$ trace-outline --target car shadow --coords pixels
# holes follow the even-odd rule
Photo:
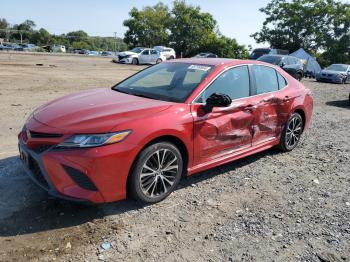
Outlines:
[[[0,237],[7,237],[19,235],[23,235],[57,229],[67,228],[84,224],[95,219],[101,219],[111,215],[117,215],[126,212],[146,207],[132,200],[125,200],[113,203],[94,205],[81,204],[53,198],[49,196],[46,192],[39,188],[25,175],[18,156],[2,159],[0,160]],[[181,180],[178,189],[182,189],[226,172],[232,171],[238,168],[249,164],[268,155],[278,154],[279,150],[271,149],[260,153],[199,173]]]
[[[326,102],[326,105],[337,107],[344,108],[350,108],[350,103],[349,99],[346,99],[344,100],[330,101]]]

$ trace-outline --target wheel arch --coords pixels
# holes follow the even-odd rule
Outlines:
[[[149,141],[143,145],[137,153],[133,161],[127,177],[126,189],[127,193],[129,191],[130,179],[130,175],[134,168],[134,166],[140,154],[143,150],[149,146],[159,142],[168,142],[173,144],[178,148],[180,152],[183,157],[183,172],[182,176],[185,176],[187,172],[187,169],[189,161],[189,153],[188,149],[183,141],[178,137],[174,135],[163,135],[154,138]]]
[[[293,113],[297,113],[302,117],[303,123],[303,131],[304,131],[306,123],[306,116],[304,110],[301,108],[296,108],[293,112]]]

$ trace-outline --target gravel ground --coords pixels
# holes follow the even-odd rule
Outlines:
[[[83,206],[49,198],[46,193],[37,188],[24,174],[16,150],[16,135],[29,112],[39,105],[56,97],[79,90],[97,87],[108,87],[143,67],[110,64],[109,59],[85,57],[16,55],[0,54],[0,122],[0,261],[209,261],[350,261],[350,112],[348,100],[350,85],[339,85],[320,83],[310,80],[303,80],[304,84],[312,90],[315,103],[312,127],[305,133],[300,146],[290,153],[282,153],[274,149],[183,179],[179,188],[166,201],[150,206],[140,206],[129,200],[98,206]]]

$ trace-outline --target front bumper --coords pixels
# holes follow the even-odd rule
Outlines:
[[[344,78],[343,77],[339,77],[335,75],[330,76],[326,74],[321,74],[316,76],[316,80],[321,82],[338,83],[342,83]]]
[[[126,198],[126,186],[129,170],[132,164],[136,149],[134,145],[126,143],[119,143],[95,148],[83,149],[55,149],[55,144],[43,149],[39,148],[29,148],[22,138],[20,133],[19,140],[19,151],[25,171],[36,184],[48,192],[52,196],[79,202],[99,203],[112,202]]]
[[[134,58],[125,58],[121,59],[117,62],[124,64],[131,64],[132,63],[132,59]]]

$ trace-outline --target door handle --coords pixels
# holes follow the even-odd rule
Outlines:
[[[257,106],[252,104],[245,106],[243,110],[246,111],[253,111],[257,109]]]
[[[282,100],[283,102],[287,102],[291,99],[290,98],[289,96],[285,96]]]

